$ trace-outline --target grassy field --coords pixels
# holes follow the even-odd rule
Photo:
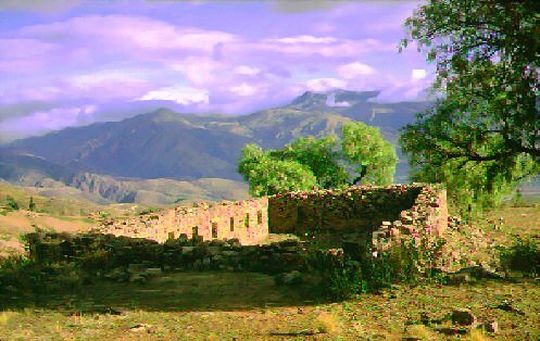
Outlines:
[[[422,340],[455,339],[480,340],[538,340],[540,336],[540,284],[538,280],[518,277],[508,280],[483,280],[452,285],[428,284],[414,287],[397,286],[376,294],[367,294],[341,302],[316,302],[300,290],[276,285],[272,277],[257,273],[195,272],[165,274],[154,278],[144,284],[101,282],[87,286],[76,294],[49,297],[43,296],[21,302],[14,299],[0,315],[0,340],[15,340],[104,340],[359,340]],[[524,207],[506,207],[488,215],[481,225],[491,243],[485,245],[510,244],[514,235],[540,237],[540,205]],[[457,328],[447,318],[455,308],[469,308],[479,321],[497,320],[498,333],[488,333],[479,329],[468,330]],[[465,333],[462,335],[446,335],[449,333]]]
[[[7,339],[79,339],[90,340],[103,339],[198,340],[290,339],[345,340],[370,339],[400,339],[407,337],[427,340],[453,338],[436,331],[452,325],[444,319],[455,308],[470,308],[480,320],[497,320],[501,331],[497,334],[491,335],[478,331],[465,335],[465,339],[537,340],[539,335],[540,309],[535,299],[540,295],[540,286],[532,280],[523,280],[516,282],[486,282],[455,286],[440,286],[432,285],[413,288],[397,288],[375,295],[364,295],[355,299],[337,303],[318,303],[302,300],[299,293],[275,286],[272,277],[250,273],[183,273],[154,279],[143,286],[133,284],[99,285],[76,297],[57,297],[44,300],[41,304],[9,310],[0,314],[0,333]],[[517,312],[509,312],[496,307],[509,300]],[[425,323],[425,319],[442,322]]]

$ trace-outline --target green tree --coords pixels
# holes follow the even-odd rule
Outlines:
[[[398,159],[394,146],[384,139],[378,128],[369,126],[359,122],[354,123],[348,123],[343,126],[342,133],[342,152],[357,173],[364,171],[365,175],[363,178],[365,183],[380,185],[386,185],[392,183]]]
[[[242,151],[242,157],[239,163],[239,171],[250,184],[250,193],[255,196],[259,196],[270,195],[286,191],[307,190],[317,186],[317,179],[309,168],[297,162],[289,160],[279,160],[271,157],[269,152],[265,152],[258,146],[254,144],[247,144]]]
[[[292,190],[308,190],[314,188],[336,188],[348,185],[351,177],[355,177],[359,173],[363,175],[362,182],[368,184],[384,185],[392,182],[397,159],[393,146],[385,140],[379,130],[358,122],[344,125],[342,131],[343,138],[339,141],[335,136],[316,138],[312,136],[302,137],[288,144],[282,149],[265,151],[260,147],[254,144],[249,144],[244,147],[238,168],[239,172],[250,185],[250,193],[256,196],[269,195]]]
[[[308,136],[299,138],[287,145],[281,150],[273,151],[269,154],[278,159],[295,161],[306,166],[310,169],[317,180],[318,186],[322,188],[333,188],[342,186],[348,182],[349,175],[344,167],[338,162],[341,158],[338,142],[335,136],[328,136],[320,138],[316,138],[312,136]]]
[[[35,203],[32,196],[30,196],[28,207],[28,210],[31,211],[35,211],[36,207]]]
[[[524,179],[539,172],[540,150],[540,119],[538,95],[539,88],[540,32],[540,1],[494,0],[431,0],[418,8],[405,24],[410,36],[401,43],[404,48],[414,40],[419,49],[427,54],[427,59],[437,65],[437,75],[434,88],[441,96],[433,108],[419,115],[415,123],[405,127],[401,140],[403,150],[410,155],[414,180],[443,182],[447,184],[450,196],[460,207],[468,210],[495,206]]]

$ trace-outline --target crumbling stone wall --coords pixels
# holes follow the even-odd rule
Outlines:
[[[430,242],[443,235],[448,226],[448,212],[446,191],[441,185],[423,185],[412,206],[400,212],[398,219],[391,221],[383,221],[378,228],[372,234],[372,242],[374,249],[381,250],[385,250],[407,238],[411,238],[415,239],[418,245],[420,240],[424,240]]]
[[[386,187],[355,186],[342,190],[326,190],[291,192],[284,194],[269,197],[269,209],[270,231],[274,233],[290,233],[301,234],[311,230],[342,232],[358,231],[373,232],[383,221],[397,219],[401,211],[412,206],[422,187],[418,186],[411,186],[395,185]]]
[[[103,230],[108,233],[74,235],[41,232],[29,234],[26,238],[30,258],[39,262],[74,262],[84,269],[114,280],[145,281],[140,270],[149,275],[169,270],[204,270],[253,271],[269,273],[325,271],[344,262],[345,256],[361,261],[376,261],[383,254],[391,255],[398,245],[406,246],[403,250],[414,250],[412,261],[418,269],[443,265],[445,259],[422,256],[436,254],[439,238],[447,227],[448,216],[445,190],[437,185],[424,185],[402,186],[397,185],[386,187],[354,187],[340,191],[322,191],[298,192],[261,199],[211,205],[201,204],[194,207],[179,207],[156,214],[149,214],[122,222],[113,222]],[[315,242],[294,240],[262,245],[244,245],[258,243],[268,235],[270,218],[270,231],[301,233],[313,226],[318,229],[316,236],[322,237],[326,233],[337,236],[329,248],[322,247],[319,239]]]
[[[197,236],[203,240],[224,239],[237,239],[244,245],[256,244],[268,237],[268,198],[250,200],[234,202],[224,202],[215,204],[197,203],[190,207],[178,207],[158,213],[152,213],[130,218],[123,221],[107,221],[101,230],[107,233],[111,233],[117,236],[126,236],[150,239],[160,242],[164,242],[170,239],[175,239],[184,234],[190,237]]]
[[[416,185],[394,185],[385,187],[355,186],[342,190],[324,190],[305,192],[293,192],[269,197],[269,232],[302,234],[314,231],[328,240],[333,238],[330,244],[335,247],[341,246],[358,255],[366,252],[365,247],[371,245],[372,252],[385,251],[393,245],[400,244],[405,238],[413,238],[417,241],[433,239],[442,235],[447,226],[448,215],[445,190],[439,185],[414,184]]]
[[[273,274],[295,270],[307,270],[307,251],[303,243],[297,240],[286,240],[263,245],[241,245],[237,239],[225,240],[216,239],[203,241],[199,238],[189,239],[184,233],[175,239],[160,243],[154,240],[121,236],[115,236],[111,234],[80,234],[72,235],[65,233],[35,232],[26,235],[28,255],[33,260],[44,263],[65,262],[78,262],[85,270],[96,271],[112,279],[116,277],[127,279],[125,273],[128,269],[143,268],[154,268],[166,270],[208,270],[253,271]]]
[[[108,221],[100,231],[120,236],[151,239],[160,242],[175,239],[184,234],[190,238],[197,236],[203,240],[238,239],[242,245],[258,244],[268,237],[268,233],[291,233],[299,235],[313,231],[330,233],[339,236],[339,242],[345,241],[359,245],[371,240],[374,249],[382,250],[408,236],[414,238],[429,236],[440,236],[446,228],[448,216],[445,191],[439,185],[394,185],[385,187],[363,186],[355,186],[342,190],[322,190],[293,192],[269,197],[236,202],[226,202],[215,204],[198,204],[192,207],[178,207],[158,213],[153,213],[131,218],[124,221]]]

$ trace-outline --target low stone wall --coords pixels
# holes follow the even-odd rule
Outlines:
[[[109,233],[119,236],[126,236],[149,239],[164,243],[167,239],[174,239],[183,234],[191,237],[198,236],[205,240],[220,239],[237,239],[244,245],[257,244],[268,237],[268,198],[250,200],[234,202],[224,202],[215,204],[197,203],[190,207],[178,207],[157,213],[151,213],[135,217],[122,221],[115,221],[111,220],[104,223],[100,229],[102,232]]]
[[[75,262],[83,269],[91,273],[96,273],[106,278],[127,280],[126,274],[138,272],[142,269],[151,268],[155,271],[210,270],[243,271],[251,271],[275,274],[292,271],[303,271],[307,269],[307,250],[303,243],[297,240],[286,240],[264,245],[241,245],[237,239],[225,240],[216,239],[204,241],[199,237],[190,240],[184,233],[175,239],[160,243],[153,240],[105,234],[84,234],[72,235],[64,233],[41,233],[27,233],[26,238],[30,258],[41,263]]]

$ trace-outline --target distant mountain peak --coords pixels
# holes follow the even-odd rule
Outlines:
[[[308,105],[324,105],[326,101],[327,97],[327,93],[319,93],[310,91],[306,91],[300,96],[294,99],[291,103],[292,106],[303,106],[307,104]]]
[[[335,97],[336,102],[366,102],[371,99],[375,98],[379,96],[380,92],[379,90],[367,91],[354,91],[339,89],[332,91],[332,93]]]
[[[371,91],[353,91],[340,89],[336,89],[325,92],[306,91],[300,96],[296,98],[291,102],[290,106],[298,107],[304,109],[320,107],[348,107],[358,103],[362,103],[366,102],[370,99],[375,98],[381,93],[377,90]]]
[[[289,105],[265,110],[242,116],[208,115],[195,115],[162,108],[146,114],[131,117],[121,121],[95,124],[83,127],[74,127],[46,135],[17,141],[0,148],[0,178],[13,179],[24,173],[14,168],[18,163],[20,169],[40,170],[44,174],[56,174],[67,175],[80,172],[89,172],[113,176],[148,179],[159,178],[188,179],[207,177],[220,177],[235,180],[241,179],[237,171],[237,163],[244,145],[255,142],[265,148],[280,148],[300,136],[337,134],[344,122],[355,120],[379,127],[387,139],[395,143],[400,128],[414,121],[416,113],[426,109],[430,103],[377,103],[370,100],[378,95],[378,91],[355,92],[338,89],[324,93],[308,91],[297,98]]]

